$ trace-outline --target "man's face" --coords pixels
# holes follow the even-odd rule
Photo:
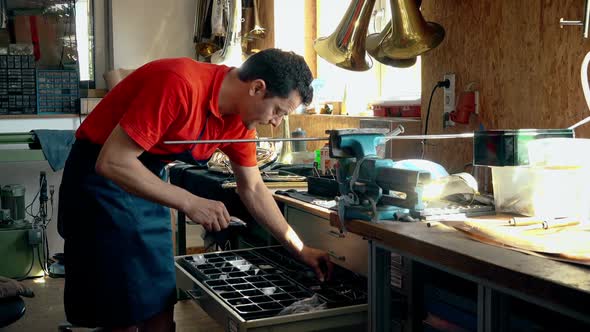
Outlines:
[[[268,98],[264,98],[265,91],[267,90],[264,89],[260,90],[256,90],[252,96],[252,93],[246,105],[244,110],[241,114],[242,120],[245,126],[250,130],[254,129],[259,124],[270,124],[276,128],[282,121],[283,117],[293,112],[301,103],[301,98],[298,92],[294,90],[290,93],[288,98],[272,97]]]

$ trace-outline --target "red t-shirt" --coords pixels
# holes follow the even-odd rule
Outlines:
[[[221,115],[218,110],[218,96],[222,81],[231,68],[226,66],[198,62],[189,58],[160,59],[149,63],[136,70],[113,88],[95,108],[83,122],[76,134],[76,138],[88,140],[96,144],[103,144],[118,123],[128,135],[146,151],[158,155],[180,153],[190,149],[191,144],[166,145],[162,142],[170,140],[196,140],[205,127],[201,140],[255,138],[255,131],[246,129],[238,115]],[[256,148],[254,143],[234,143],[232,144],[197,144],[191,152],[196,160],[207,160],[218,147],[234,162],[242,166],[256,166]]]

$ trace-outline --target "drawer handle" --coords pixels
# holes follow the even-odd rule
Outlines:
[[[345,236],[344,234],[333,230],[329,230],[328,233],[330,236],[338,238],[344,238]]]
[[[202,301],[204,298],[205,300],[205,295],[202,294],[200,290],[192,289],[194,290],[190,290],[186,291],[189,297],[196,301]]]
[[[334,251],[330,250],[327,251],[329,256],[337,260],[341,261],[345,261],[345,256],[338,256]]]

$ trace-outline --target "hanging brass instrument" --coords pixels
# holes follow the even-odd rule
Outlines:
[[[426,22],[423,17],[415,0],[390,0],[392,18],[390,23],[385,30],[390,29],[390,33],[386,32],[377,48],[374,44],[374,37],[368,38],[371,42],[371,47],[367,47],[380,58],[386,57],[392,59],[411,59],[435,48],[441,43],[445,35],[445,31],[443,27],[436,23],[432,22]]]
[[[283,164],[291,164],[293,156],[292,155],[292,146],[290,141],[284,141],[282,145],[280,153],[278,159],[279,162]],[[283,138],[290,139],[291,137],[289,122],[289,117],[284,115],[283,122],[283,129],[282,134]]]
[[[391,15],[392,19],[381,32],[366,36],[375,0],[352,0],[345,14],[337,28],[330,36],[317,39],[314,44],[314,48],[319,56],[331,63],[348,70],[359,71],[368,70],[372,65],[371,59],[366,53],[378,61],[386,65],[403,68],[413,66],[416,62],[418,56],[438,46],[444,38],[445,32],[443,27],[435,23],[425,21],[420,11],[421,0],[390,0]]]
[[[373,58],[379,62],[389,66],[397,67],[401,68],[405,68],[413,66],[417,62],[417,57],[413,57],[409,59],[395,59],[387,56],[381,47],[383,41],[390,37],[392,32],[391,23],[390,21],[383,30],[379,33],[375,33],[367,35],[366,43],[366,47],[367,51]]]
[[[246,38],[251,39],[264,39],[266,35],[266,29],[262,26],[260,22],[259,11],[259,7],[258,0],[253,0],[253,7],[254,25],[253,29],[252,29],[246,34]]]
[[[329,62],[342,68],[354,71],[366,71],[372,67],[372,59],[366,54],[365,45],[365,40],[375,0],[352,0],[344,16],[340,22],[336,30],[330,36],[318,38],[314,43],[314,48],[317,54]]]
[[[207,16],[209,12],[212,2],[212,0],[202,0],[197,2],[195,16],[194,31],[194,35],[195,51],[197,55],[204,58],[208,58],[215,52],[220,48],[213,42],[207,39],[203,36],[204,32],[204,28],[207,20]]]
[[[211,57],[211,63],[228,65],[229,66],[240,66],[243,60],[242,52],[241,33],[242,7],[241,0],[225,0],[229,2],[230,16],[229,14],[228,28],[225,37],[224,45],[222,49],[214,53]]]

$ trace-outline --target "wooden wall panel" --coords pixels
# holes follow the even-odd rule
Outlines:
[[[313,46],[314,42],[317,37],[317,0],[305,0],[304,9],[305,16],[304,27],[304,38],[305,52],[304,57],[313,75],[313,77],[317,77],[317,53]]]
[[[559,18],[582,19],[584,0],[485,0],[473,1],[451,0],[440,1],[428,0],[422,3],[422,12],[426,20],[440,23],[446,29],[446,37],[440,46],[422,57],[422,102],[424,120],[432,87],[448,72],[454,72],[456,76],[457,96],[469,82],[477,82],[481,96],[481,112],[479,117],[472,117],[470,125],[461,125],[448,129],[442,129],[442,90],[438,90],[433,99],[429,127],[429,133],[451,133],[472,131],[480,127],[487,129],[547,128],[565,128],[590,115],[586,106],[580,82],[580,66],[583,58],[590,49],[590,41],[582,39],[581,27],[568,27],[560,29]],[[472,145],[470,140],[452,140],[448,141],[430,141],[427,146],[425,158],[441,163],[451,171],[460,171],[472,158]],[[577,137],[590,137],[590,124],[576,130]]]

